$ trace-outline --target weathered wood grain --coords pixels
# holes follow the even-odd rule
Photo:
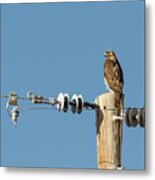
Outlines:
[[[96,137],[97,151],[98,169],[116,169],[121,166],[121,156],[122,136],[122,120],[117,120],[119,119],[114,120],[114,116],[116,115],[118,116],[122,115],[123,111],[123,109],[124,95],[122,95],[120,107],[119,109],[116,109],[114,105],[114,101],[113,94],[112,92],[102,94],[95,99],[95,103],[99,106],[96,110]]]

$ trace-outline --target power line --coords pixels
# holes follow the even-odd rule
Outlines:
[[[145,109],[141,107],[133,108],[128,107],[118,108],[112,108],[104,106],[105,107],[98,106],[97,104],[84,101],[82,95],[80,95],[74,94],[71,99],[70,101],[69,99],[69,95],[66,93],[59,93],[58,97],[56,98],[52,97],[48,98],[35,94],[37,93],[28,92],[26,97],[16,96],[18,95],[14,92],[10,92],[9,95],[0,95],[0,98],[7,98],[6,108],[9,116],[10,116],[15,126],[18,118],[20,110],[21,111],[44,110],[53,110],[62,111],[65,113],[69,111],[70,111],[75,114],[75,113],[80,114],[84,110],[92,111],[97,110],[105,111],[106,112],[110,111],[117,112],[121,110],[122,111],[123,109],[122,116],[117,116],[119,115],[115,114],[115,119],[117,119],[121,120],[125,119],[126,121],[127,126],[131,126],[135,127],[139,121],[140,126],[144,128],[145,120]],[[30,101],[34,104],[39,104],[50,105],[50,107],[25,107],[21,108],[18,104],[18,100],[23,100]],[[127,111],[124,113],[125,109]]]
[[[19,108],[20,111],[28,111],[31,110],[29,111],[34,110],[58,110],[56,108],[52,107],[29,107],[25,108]]]
[[[92,110],[96,109],[95,105],[97,104],[93,103],[85,102],[86,106],[91,106],[91,108],[86,108],[86,110]],[[116,111],[120,108],[100,108],[100,109],[108,111]],[[17,96],[17,99],[29,101],[27,100],[32,100],[26,97],[23,97]],[[0,98],[3,98],[8,99],[10,97],[7,95],[0,95]],[[50,98],[46,98],[42,97],[42,100],[50,100]],[[39,103],[42,104],[51,104],[48,102],[42,102],[44,103]],[[144,107],[135,107],[139,110]],[[126,110],[130,107],[125,107],[122,109]],[[49,107],[46,109],[54,109],[50,107]],[[45,109],[47,108],[43,107],[41,107]],[[57,110],[56,108],[55,110]]]

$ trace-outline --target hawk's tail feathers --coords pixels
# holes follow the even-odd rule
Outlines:
[[[121,93],[115,93],[114,96],[114,104],[116,108],[120,108],[120,105],[122,97],[123,94]]]

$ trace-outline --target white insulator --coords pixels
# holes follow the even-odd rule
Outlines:
[[[69,105],[69,96],[66,92],[64,95],[64,100],[63,111],[66,112],[68,111]]]
[[[59,111],[63,111],[64,107],[64,94],[63,93],[59,93],[57,100],[58,100],[57,108]]]
[[[145,112],[144,108],[141,108],[138,113],[138,122],[140,126],[140,127],[144,127],[145,125]]]
[[[124,115],[120,116],[114,115],[113,118],[114,121],[118,120],[123,121],[124,117]]]
[[[18,103],[18,98],[16,93],[15,92],[11,92],[9,93],[8,104],[11,105],[17,105]]]
[[[132,127],[136,127],[138,122],[137,119],[137,114],[138,112],[136,108],[131,108],[129,115],[129,120],[131,124]]]
[[[129,108],[126,110],[125,117],[125,121],[127,126],[130,127],[131,127],[131,122],[130,124],[129,116],[131,108]]]
[[[34,98],[34,93],[30,92],[27,93],[27,98],[31,100]]]
[[[19,115],[18,106],[14,106],[11,112],[12,121],[14,125],[15,126],[17,122],[17,118]]]
[[[78,109],[78,97],[75,93],[72,97],[71,102],[72,102],[71,109],[73,113],[76,113]]]
[[[78,95],[78,102],[77,113],[81,114],[79,113],[81,113],[83,109],[84,101],[82,95]]]

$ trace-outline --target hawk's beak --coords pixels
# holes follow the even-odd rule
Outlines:
[[[107,56],[107,52],[105,52],[104,54],[105,58]]]

